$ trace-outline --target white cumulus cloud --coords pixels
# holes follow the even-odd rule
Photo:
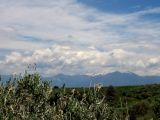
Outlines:
[[[3,72],[4,68],[9,69],[5,72],[21,71],[28,64],[37,63],[40,72],[47,75],[62,73],[67,74],[92,74],[105,73],[116,70],[125,71],[130,71],[142,74],[159,74],[160,61],[159,58],[160,52],[159,48],[160,42],[159,40],[160,36],[160,23],[158,22],[147,19],[142,19],[144,15],[156,14],[160,14],[160,7],[152,8],[132,13],[119,14],[99,11],[95,8],[80,3],[76,0],[11,0],[0,0],[0,43],[0,49],[7,50],[11,50],[10,54],[1,53],[5,57],[0,59],[0,71]]]

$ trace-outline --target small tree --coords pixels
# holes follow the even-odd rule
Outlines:
[[[154,114],[155,114],[157,119],[159,119],[160,117],[160,100],[157,100],[154,106],[153,107]]]
[[[114,105],[116,98],[116,91],[114,87],[113,86],[109,86],[106,90],[105,96],[106,102],[107,102],[111,105]]]
[[[130,119],[131,120],[137,120],[135,119],[139,116],[145,116],[143,115],[147,114],[148,110],[149,110],[148,103],[142,101],[142,102],[136,104],[131,107],[129,111]]]

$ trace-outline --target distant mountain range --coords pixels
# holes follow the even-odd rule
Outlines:
[[[136,74],[129,72],[125,73],[117,72],[113,72],[108,74],[102,75],[93,76],[81,75],[72,75],[74,76],[69,75],[65,75],[61,74],[51,77],[43,78],[47,80],[52,80],[54,85],[61,86],[65,83],[65,86],[68,87],[85,87],[94,86],[94,85],[99,83],[103,85],[103,86],[107,86],[111,85],[116,86],[133,86],[138,85],[155,84],[160,84],[160,76],[140,76]]]
[[[99,83],[103,85],[103,86],[107,86],[111,85],[116,86],[133,86],[138,85],[155,84],[160,84],[160,76],[140,76],[136,74],[129,72],[125,73],[117,72],[114,72],[104,75],[91,76],[85,75],[66,75],[60,74],[55,76],[49,77],[42,77],[43,80],[50,80],[54,86],[63,86],[61,85],[65,84],[65,87],[88,87],[96,85],[94,84],[99,84]],[[1,76],[3,81],[9,79],[10,76],[3,76],[3,75]]]

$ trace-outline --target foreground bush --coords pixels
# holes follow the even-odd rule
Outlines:
[[[97,96],[99,91],[98,89],[94,89],[94,91],[89,91],[81,93],[77,91],[73,90],[66,92],[65,88],[54,88],[50,86],[49,82],[43,81],[41,79],[39,75],[40,74],[28,74],[26,73],[23,77],[19,77],[17,80],[13,81],[9,81],[5,84],[1,84],[0,89],[0,119],[9,120],[20,120],[18,119],[27,120],[31,120],[29,119],[36,120],[40,119],[45,120],[120,120],[117,116],[116,112],[113,108],[108,106],[109,105],[105,102],[105,97],[101,97]]]
[[[149,110],[148,103],[142,102],[139,103],[134,105],[133,104],[132,108],[130,108],[129,112],[130,116],[130,120],[136,120],[137,116],[144,116],[148,111]]]
[[[157,99],[155,105],[153,106],[153,110],[155,114],[157,119],[160,120],[160,99]]]

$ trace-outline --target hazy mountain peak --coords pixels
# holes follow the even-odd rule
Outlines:
[[[123,86],[134,85],[138,85],[153,84],[160,83],[160,76],[140,76],[134,73],[130,72],[122,72],[117,71],[103,75],[92,76],[84,75],[68,75],[60,74],[50,77],[42,77],[43,80],[52,80],[54,85],[62,86],[64,83],[66,86],[67,87],[89,87],[91,83],[92,87],[93,86],[96,84],[100,83],[104,85],[103,86],[113,85],[114,86]],[[8,80],[9,76],[8,77],[2,76],[2,79],[7,80]]]

